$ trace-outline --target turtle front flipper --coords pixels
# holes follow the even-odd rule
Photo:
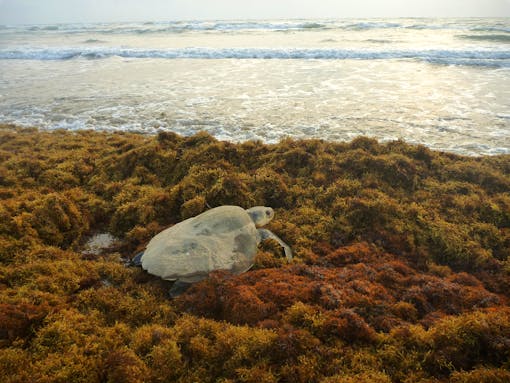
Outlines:
[[[270,231],[271,230],[263,229],[257,229],[258,232],[260,237],[261,241],[268,239],[273,239],[277,241],[282,247],[284,249],[285,255],[288,261],[292,261],[292,251],[290,247],[281,239],[275,234]]]

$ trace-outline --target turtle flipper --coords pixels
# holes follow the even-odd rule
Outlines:
[[[288,261],[292,260],[292,251],[290,247],[281,239],[275,234],[273,233],[269,230],[265,229],[257,229],[260,236],[261,241],[268,239],[273,239],[277,241],[282,247],[284,249],[285,255]]]
[[[130,264],[130,265],[135,266],[141,266],[142,264],[141,260],[143,255],[144,255],[144,251],[141,252],[137,254],[131,259]]]
[[[180,281],[181,280],[176,280],[178,281],[175,281],[171,288],[170,287],[169,294],[170,298],[175,298],[185,292],[192,284],[192,283]]]

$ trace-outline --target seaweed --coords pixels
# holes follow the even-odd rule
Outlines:
[[[2,382],[354,382],[507,382],[510,378],[510,156],[463,157],[397,141],[382,144],[371,138],[359,137],[349,143],[286,139],[270,145],[255,141],[236,144],[219,141],[204,132],[188,138],[164,131],[155,136],[128,133],[48,131],[0,125],[0,378]],[[268,226],[294,248],[294,261],[288,265],[274,241],[262,243],[252,270],[238,276],[218,270],[173,301],[167,297],[168,284],[124,263],[160,230],[213,207],[227,204],[245,207],[263,205],[275,207],[276,217]],[[92,235],[106,231],[120,238],[118,244],[100,254],[83,254],[84,244]]]

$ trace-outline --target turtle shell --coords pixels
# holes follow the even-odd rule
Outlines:
[[[236,206],[219,206],[175,225],[161,232],[151,239],[146,248],[141,260],[142,266],[147,272],[167,280],[179,280],[185,282],[196,282],[206,278],[212,270],[228,270],[236,274],[242,273],[251,267],[256,254],[259,238],[254,222],[243,208]]]

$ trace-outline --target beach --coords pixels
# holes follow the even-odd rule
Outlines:
[[[0,26],[0,381],[7,383],[45,382],[88,383],[120,382],[325,383],[473,383],[510,381],[510,19],[464,18],[460,19],[383,19],[184,21]],[[203,213],[226,204],[238,212],[260,205],[272,220],[264,226],[288,244],[294,256],[254,227],[249,232],[224,215],[219,225],[195,226],[186,265],[194,283],[180,295],[169,292],[175,282],[137,266],[155,235]],[[214,270],[205,276],[194,269],[243,256],[243,269]],[[236,243],[231,254],[196,249],[228,248],[226,240]],[[180,251],[173,238],[167,238],[169,248]],[[220,232],[226,221],[231,231]]]

